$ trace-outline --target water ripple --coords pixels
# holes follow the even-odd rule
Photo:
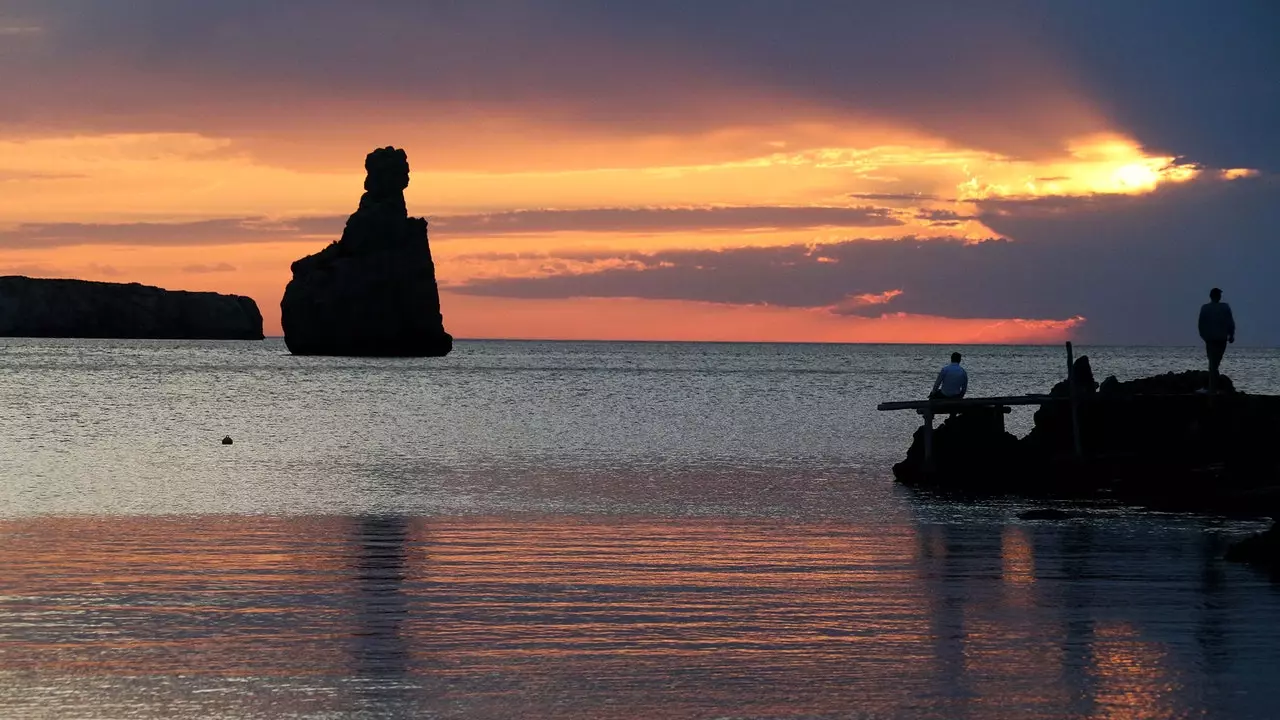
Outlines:
[[[1204,536],[1170,525],[1139,553],[1122,524],[861,526],[835,523],[579,517],[472,518],[201,516],[137,518],[40,518],[0,522],[0,704],[7,716],[77,718],[170,716],[174,708],[198,717],[711,717],[733,707],[732,717],[847,717],[854,707],[868,717],[1265,717],[1280,695],[1266,678],[1280,657],[1280,595],[1246,571],[1222,567]],[[1158,567],[1149,562],[1152,549],[1165,555]]]

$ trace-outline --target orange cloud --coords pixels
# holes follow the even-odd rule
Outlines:
[[[517,300],[459,295],[445,292],[442,296],[450,331],[460,336],[523,339],[569,339],[784,342],[965,343],[1051,343],[1061,341],[1084,322],[1083,317],[1059,321],[1031,321],[1016,319],[958,319],[892,314],[870,318],[834,315],[825,309],[786,308],[758,305],[733,305],[684,301],[642,300],[632,298],[545,300]]]
[[[849,296],[846,300],[838,304],[833,308],[839,313],[851,308],[864,308],[868,306],[875,306],[887,304],[904,293],[901,289],[893,289],[878,293],[866,293]],[[821,261],[825,258],[817,258]]]

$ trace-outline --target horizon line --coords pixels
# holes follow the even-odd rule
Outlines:
[[[597,339],[469,337],[454,337],[454,342],[525,342],[564,343],[621,343],[644,344],[708,344],[805,345],[895,346],[966,347],[1063,347],[1070,341],[1075,347],[1110,348],[1146,348],[1199,349],[1200,344],[1170,344],[1144,343],[1128,344],[1108,342],[1096,343],[1074,340],[1050,343],[1040,342],[958,342],[954,343],[922,341],[821,341],[785,340],[706,340],[656,339]],[[1280,349],[1280,345],[1257,345],[1237,343],[1233,347],[1249,349]],[[263,340],[284,340],[284,335],[265,335]]]

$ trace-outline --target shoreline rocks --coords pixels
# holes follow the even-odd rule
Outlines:
[[[295,261],[291,267],[293,275],[281,301],[282,325],[288,350],[297,355],[382,356],[444,356],[452,349],[452,336],[444,330],[426,219],[408,217],[403,191],[409,185],[409,164],[404,150],[388,147],[374,150],[366,158],[365,191],[356,212],[349,217],[341,238],[317,253]]]
[[[1271,528],[1264,532],[1244,539],[1233,544],[1228,548],[1225,559],[1229,561],[1238,562],[1257,566],[1280,572],[1280,523],[1275,523]]]
[[[1170,512],[1196,512],[1251,517],[1280,515],[1280,454],[1274,450],[1274,438],[1280,435],[1280,397],[1257,396],[1235,391],[1229,378],[1220,378],[1221,393],[1211,396],[1196,392],[1208,382],[1207,372],[1172,373],[1125,382],[1110,378],[1097,385],[1086,362],[1076,366],[1080,435],[1085,457],[1075,458],[1070,403],[1047,403],[1035,412],[1033,428],[1025,438],[1015,438],[989,419],[992,409],[959,411],[934,430],[932,467],[924,467],[923,432],[918,430],[905,459],[893,467],[896,479],[906,485],[941,491],[1076,500],[1103,499]],[[1065,381],[1052,388],[1052,396],[1066,397],[1069,390]]]
[[[66,279],[39,279],[22,276],[0,276],[0,337],[158,339],[263,339],[263,320],[256,303],[249,297],[208,292],[169,290],[135,283],[125,284]]]

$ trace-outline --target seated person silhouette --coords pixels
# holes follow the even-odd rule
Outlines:
[[[957,352],[951,354],[951,362],[940,371],[929,397],[930,400],[945,399],[962,399],[967,389],[967,373],[960,363],[962,358],[961,354]]]

